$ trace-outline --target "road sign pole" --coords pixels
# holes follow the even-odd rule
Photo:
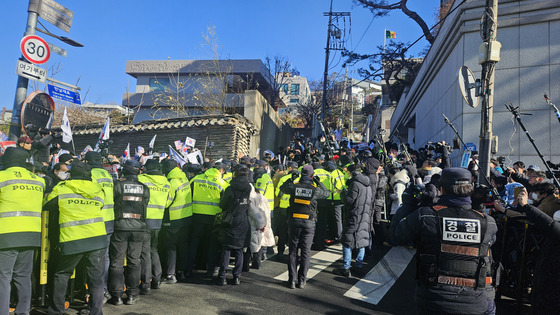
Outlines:
[[[29,79],[25,78],[19,75],[18,77],[15,96],[12,113],[12,117],[10,126],[9,133],[10,140],[16,140],[20,136],[21,132],[21,120],[20,116],[21,110],[22,105],[27,96],[27,91]],[[31,35],[35,35],[36,31],[35,31],[37,24],[38,16],[36,8],[38,3],[40,3],[40,0],[29,0],[28,15],[26,30],[24,36]],[[24,60],[23,55],[20,60]]]

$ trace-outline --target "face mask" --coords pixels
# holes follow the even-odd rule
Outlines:
[[[531,197],[534,201],[538,201],[539,199],[539,197],[537,193],[533,192],[531,195]]]
[[[47,175],[43,174],[35,174],[38,176],[42,178],[43,178]]]
[[[69,165],[67,165],[68,170],[70,170],[72,166],[70,163]]]
[[[57,175],[58,178],[62,180],[67,180],[69,177],[69,173],[67,172],[59,172]]]

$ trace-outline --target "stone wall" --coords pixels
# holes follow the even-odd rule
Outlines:
[[[118,125],[110,127],[110,145],[109,152],[121,156],[129,143],[132,156],[137,146],[143,146],[147,152],[151,138],[157,134],[153,152],[164,152],[169,154],[169,145],[174,148],[174,141],[178,140],[185,141],[187,136],[196,140],[196,147],[204,153],[205,143],[214,143],[213,147],[207,147],[206,156],[214,160],[221,158],[236,159],[241,156],[250,154],[251,139],[257,131],[252,123],[240,115],[210,115],[204,116],[146,121],[133,125]],[[76,151],[80,152],[88,145],[94,147],[103,126],[84,129],[73,127],[73,135]],[[72,144],[63,144],[63,148],[72,150]]]

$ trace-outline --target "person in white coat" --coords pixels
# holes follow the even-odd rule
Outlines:
[[[391,168],[390,171],[390,183],[393,189],[393,193],[390,196],[391,200],[391,204],[390,219],[396,213],[398,209],[402,204],[402,195],[407,186],[410,181],[409,177],[406,170],[400,170],[397,168]]]

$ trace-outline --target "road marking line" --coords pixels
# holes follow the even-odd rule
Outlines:
[[[314,255],[310,258],[310,265],[307,276],[308,280],[314,277],[333,263],[338,260],[342,257],[342,247],[341,243],[336,245],[330,246],[324,250]],[[282,281],[288,281],[289,278],[288,271],[287,271],[282,274],[274,278],[274,279]]]
[[[404,247],[393,247],[379,262],[375,267],[370,270],[366,276],[361,279],[350,289],[343,295],[354,299],[361,300],[371,304],[377,305],[397,280],[406,268],[415,254],[415,250],[411,250]]]

